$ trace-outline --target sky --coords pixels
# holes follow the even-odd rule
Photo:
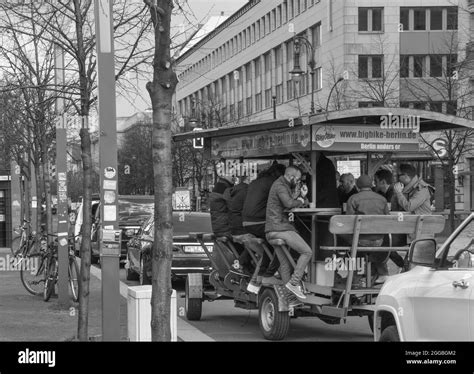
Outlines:
[[[176,27],[191,22],[196,25],[199,23],[204,23],[209,16],[213,16],[220,15],[221,12],[224,12],[226,16],[229,16],[248,2],[248,0],[187,0],[189,7],[185,8],[188,17],[176,16],[172,19],[172,24]],[[138,94],[129,93],[126,97],[120,96],[117,97],[117,117],[126,117],[131,116],[137,112],[143,111],[151,107],[149,96],[145,88],[146,82],[138,82],[137,86]],[[151,74],[149,80],[153,80]]]

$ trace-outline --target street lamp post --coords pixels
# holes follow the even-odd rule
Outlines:
[[[290,73],[295,83],[299,83],[302,79],[305,73],[300,66],[301,43],[305,46],[308,53],[308,60],[307,64],[310,69],[311,81],[311,101],[310,114],[315,114],[314,99],[314,77],[316,65],[315,57],[315,52],[314,48],[312,44],[306,37],[302,36],[294,36],[294,68]]]

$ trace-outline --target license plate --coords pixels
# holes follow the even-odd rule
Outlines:
[[[193,246],[185,245],[184,248],[183,247],[185,253],[205,253],[203,248],[199,245]],[[212,251],[212,246],[207,246],[207,247],[211,253]]]

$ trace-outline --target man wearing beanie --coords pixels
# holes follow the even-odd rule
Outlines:
[[[350,197],[347,203],[347,215],[389,215],[389,209],[386,198],[377,193],[372,191],[373,180],[367,175],[361,175],[357,181],[357,187],[359,188],[360,192]],[[384,283],[388,274],[388,269],[386,263],[388,259],[388,252],[372,252],[369,257],[369,261],[372,262],[378,276],[375,281],[376,284]],[[378,235],[366,234],[364,235],[360,235],[358,244],[362,247],[367,246],[377,247],[382,245],[384,235]]]

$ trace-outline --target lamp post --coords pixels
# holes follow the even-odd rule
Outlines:
[[[304,45],[308,53],[308,60],[307,64],[310,69],[311,81],[311,103],[310,114],[315,114],[314,101],[314,77],[316,65],[315,57],[315,52],[314,48],[312,44],[306,37],[302,36],[294,36],[294,65],[293,70],[289,72],[294,82],[296,83],[300,83],[305,73],[300,66],[301,43]]]

